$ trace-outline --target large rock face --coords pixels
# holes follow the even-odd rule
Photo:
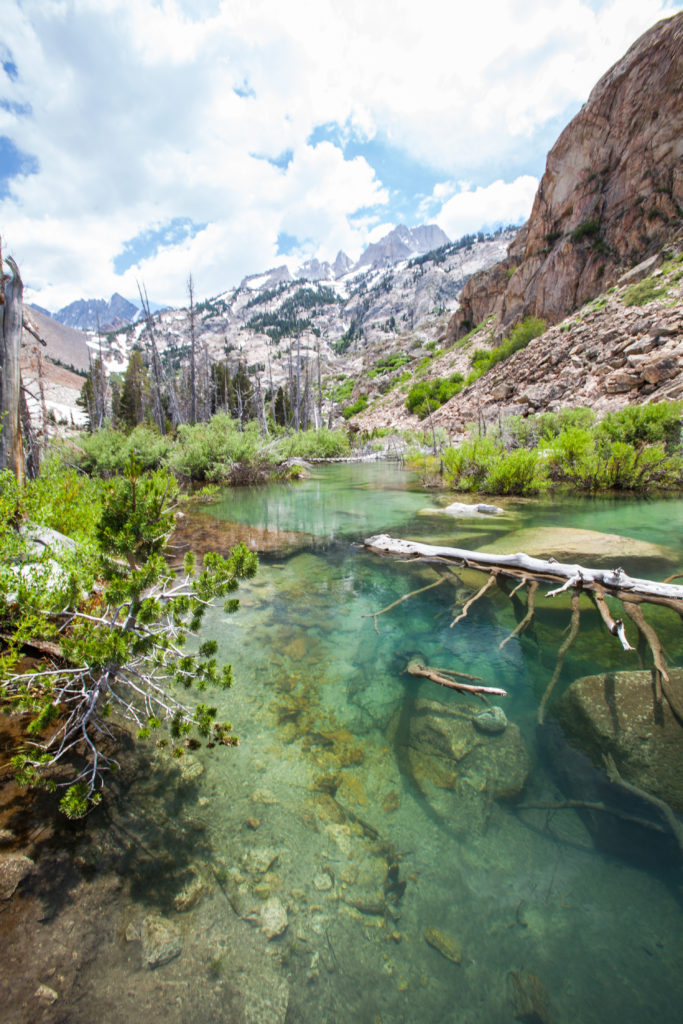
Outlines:
[[[615,282],[621,272],[657,250],[681,230],[683,218],[683,14],[679,14],[647,31],[596,85],[585,105],[562,133],[549,154],[529,221],[518,233],[503,264],[473,277],[463,289],[460,309],[451,320],[448,332],[456,339],[491,313],[497,314],[499,331],[525,316],[534,314],[553,324]]]

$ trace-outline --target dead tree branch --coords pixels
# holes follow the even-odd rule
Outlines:
[[[483,596],[496,582],[497,571],[492,571],[485,585],[471,598],[466,602],[461,613],[451,622],[450,627],[451,628],[464,618],[466,617],[471,606]]]
[[[525,615],[514,630],[499,644],[499,650],[502,650],[510,640],[524,632],[533,619],[535,607],[535,595],[539,585],[537,580],[533,579],[524,579],[510,594],[510,599],[519,590],[521,586],[526,585],[528,593],[527,600],[527,611]]]
[[[580,620],[580,589],[575,587],[571,601],[571,607],[572,611],[568,636],[559,649],[554,673],[544,693],[539,706],[537,718],[538,724],[542,725],[544,720],[545,708],[559,678],[567,651],[575,639],[578,632]]]
[[[379,636],[379,631],[377,625],[377,617],[391,610],[408,599],[432,589],[440,585],[446,580],[447,576],[442,576],[437,581],[404,595],[386,607],[376,612],[364,614],[360,617],[373,617],[375,631]]]
[[[448,677],[452,676],[472,680],[482,679],[480,677],[472,676],[455,670],[441,669],[423,665],[420,661],[415,659],[410,661],[406,669],[409,675],[427,678],[445,687],[463,692],[475,694],[488,703],[484,695],[508,696],[504,689],[464,683]]]

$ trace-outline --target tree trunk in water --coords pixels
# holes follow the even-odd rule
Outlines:
[[[24,478],[24,465],[20,413],[20,368],[19,355],[21,339],[23,312],[23,285],[17,265],[11,257],[6,260],[12,272],[11,277],[2,275],[3,283],[0,308],[0,469],[11,469],[20,484]],[[0,270],[2,265],[0,253]]]

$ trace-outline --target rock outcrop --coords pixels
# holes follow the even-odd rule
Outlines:
[[[449,334],[453,340],[494,312],[498,333],[527,315],[539,316],[552,325],[614,283],[624,271],[654,252],[681,233],[683,222],[683,13],[655,25],[600,79],[583,108],[564,130],[549,153],[530,218],[511,244],[506,261],[472,278],[463,289],[460,308],[449,323]]]

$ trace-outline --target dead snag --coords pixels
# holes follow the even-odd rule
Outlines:
[[[642,610],[638,604],[628,601],[624,601],[623,606],[626,613],[636,625],[639,631],[646,640],[652,653],[655,670],[655,690],[657,702],[660,703],[662,699],[662,681],[669,682],[669,678],[660,641],[655,631],[645,618]]]
[[[631,646],[626,637],[624,624],[622,619],[614,619],[612,616],[606,601],[604,590],[600,587],[596,585],[594,592],[588,594],[599,612],[609,632],[613,635],[618,637],[623,647],[624,651],[633,651],[636,649]]]
[[[437,581],[404,595],[386,607],[376,612],[364,614],[360,617],[373,617],[375,631],[379,635],[377,624],[377,617],[391,610],[410,598],[434,588],[442,584],[448,577],[442,576]]]

